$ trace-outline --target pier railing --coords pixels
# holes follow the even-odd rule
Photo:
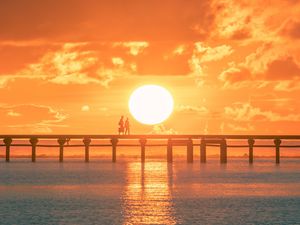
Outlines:
[[[186,146],[187,150],[187,162],[192,164],[194,156],[194,151],[195,147],[199,147],[200,155],[200,163],[206,163],[206,146],[220,146],[220,163],[227,163],[227,154],[228,148],[248,148],[249,163],[252,164],[254,156],[254,149],[257,147],[264,148],[262,147],[274,148],[275,154],[275,161],[278,165],[280,162],[280,148],[300,148],[300,144],[294,145],[289,144],[282,145],[283,140],[295,140],[300,142],[300,135],[0,135],[0,139],[4,140],[2,145],[5,149],[5,161],[9,163],[11,155],[11,147],[23,147],[30,146],[32,150],[31,157],[32,162],[36,162],[36,154],[37,148],[48,147],[59,148],[59,162],[63,162],[64,158],[64,147],[83,147],[84,149],[85,162],[89,162],[90,154],[89,147],[111,147],[112,151],[112,162],[116,163],[117,157],[117,147],[121,146],[125,147],[134,146],[141,148],[141,162],[145,162],[146,152],[146,147],[153,146],[165,146],[166,148],[167,162],[173,162],[173,146]],[[228,140],[246,140],[248,144],[240,145],[227,144]],[[273,144],[263,145],[261,144],[257,145],[255,144],[257,140],[272,140]],[[39,144],[40,140],[53,140],[57,142],[57,144]],[[120,144],[118,140],[132,140],[136,143],[130,144]],[[147,144],[147,140],[159,140],[163,142],[162,144]],[[82,140],[82,144],[68,144],[70,140]],[[16,144],[13,142],[19,140],[27,140],[29,144]],[[106,143],[96,144],[92,142],[96,140],[105,141],[109,140],[108,144]]]

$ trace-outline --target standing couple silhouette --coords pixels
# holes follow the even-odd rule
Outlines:
[[[121,116],[120,120],[119,121],[119,130],[118,128],[119,135],[122,134],[127,135],[125,134],[129,135],[130,133],[130,126],[128,117],[127,116],[125,123],[124,120],[124,116]]]

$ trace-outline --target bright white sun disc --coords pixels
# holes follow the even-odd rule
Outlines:
[[[134,118],[141,123],[151,125],[160,123],[167,119],[171,114],[173,110],[173,104],[174,106],[173,98],[169,91],[161,86],[155,85],[145,85],[138,88],[134,91],[130,97],[129,102],[129,109]]]

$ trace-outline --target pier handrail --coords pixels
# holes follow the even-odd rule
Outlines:
[[[37,137],[37,138],[44,139],[64,138],[79,139],[86,137],[96,139],[109,139],[113,138],[124,139],[138,139],[142,138],[153,139],[167,139],[172,138],[176,139],[184,138],[189,139],[187,138],[196,139],[210,138],[223,139],[251,139],[249,138],[256,139],[300,139],[300,135],[236,135],[228,134],[230,135],[222,134],[221,135],[215,134],[206,135],[202,134],[171,134],[173,135],[167,134],[142,134],[126,135],[104,134],[98,135],[100,134],[29,134],[31,135],[23,134],[2,134],[0,137],[1,139],[6,138],[12,138],[21,139]]]
[[[275,147],[276,163],[280,163],[280,148],[299,148],[300,144],[294,145],[281,145],[282,140],[300,140],[300,135],[225,135],[181,134],[172,135],[152,134],[119,135],[111,134],[102,135],[94,134],[32,134],[28,135],[24,134],[2,134],[0,137],[4,142],[0,146],[4,146],[6,150],[5,158],[8,163],[10,160],[10,149],[12,146],[17,147],[21,147],[32,146],[32,162],[36,162],[36,147],[59,147],[59,161],[63,163],[64,153],[64,147],[85,147],[85,162],[89,162],[89,147],[112,147],[112,162],[116,162],[116,157],[117,147],[124,146],[141,146],[141,161],[145,163],[145,146],[167,146],[167,162],[173,162],[173,146],[187,146],[187,160],[189,163],[193,162],[193,146],[200,146],[200,161],[205,164],[206,160],[206,146],[220,146],[220,163],[227,163],[227,148],[230,147],[240,148],[247,147],[249,148],[249,163],[253,163],[253,151],[254,147]],[[227,140],[247,140],[248,145],[237,145],[227,144]],[[139,140],[138,144],[129,144],[119,143],[119,140]],[[256,140],[273,140],[273,145],[267,144],[255,144]],[[146,140],[164,140],[166,144],[149,144]],[[56,140],[56,144],[37,144],[41,140]],[[92,140],[108,140],[111,142],[100,144],[96,144],[92,143]],[[82,140],[82,144],[73,144],[69,145],[69,140]],[[29,140],[28,144],[13,143],[14,140],[25,140]],[[194,143],[193,140],[200,140],[200,144]]]

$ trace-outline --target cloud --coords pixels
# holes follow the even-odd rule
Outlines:
[[[0,108],[0,115],[2,119],[0,123],[1,127],[2,127],[8,130],[12,130],[18,132],[28,132],[32,133],[37,132],[41,132],[46,131],[44,132],[52,131],[52,127],[63,127],[67,125],[62,124],[67,118],[68,116],[62,112],[54,109],[50,106],[29,104],[22,104],[20,105],[2,105]]]
[[[260,89],[266,87],[270,82],[262,77],[260,78],[255,76],[249,69],[245,67],[240,65],[236,65],[235,63],[231,63],[229,67],[223,71],[221,73],[218,77],[219,80],[223,82],[223,86],[222,89],[230,89],[234,90],[241,89]]]
[[[236,37],[243,38],[241,37],[248,38],[251,34],[251,22],[252,18],[251,16],[253,13],[253,8],[248,6],[248,4],[243,4],[243,7],[240,2],[232,0],[226,0],[224,1],[213,1],[213,5],[215,9],[216,17],[215,35],[223,37],[230,39],[236,39]],[[241,35],[242,32],[245,35]]]
[[[135,64],[125,65],[123,59],[119,58],[112,58],[112,62],[114,65],[114,67],[110,68],[104,67],[106,66],[101,66],[96,72],[97,75],[99,79],[100,84],[105,87],[108,87],[111,82],[115,79],[121,77],[130,76],[136,74],[136,68]]]
[[[128,53],[134,56],[136,56],[142,53],[146,47],[147,48],[149,45],[149,43],[144,41],[138,41],[140,42],[135,41],[133,42],[117,42],[113,44],[114,47],[121,46],[129,49],[129,51]]]
[[[0,88],[2,88],[6,87],[9,82],[14,80],[16,78],[12,76],[8,76],[2,75],[0,77]]]
[[[176,56],[177,55],[181,55],[185,53],[188,47],[188,46],[184,44],[180,44],[182,45],[179,45],[174,49],[172,53]]]
[[[0,87],[5,87],[8,83],[20,78],[31,79],[35,79],[46,80],[49,82],[60,84],[68,84],[73,83],[84,84],[92,82],[100,82],[95,78],[89,76],[88,71],[91,67],[95,65],[97,61],[97,59],[91,51],[81,51],[77,48],[79,48],[86,45],[86,43],[65,43],[61,48],[56,50],[50,51],[44,54],[37,62],[26,65],[26,67],[18,71],[13,74],[0,76]]]
[[[202,62],[201,64],[201,59],[194,54],[193,54],[191,58],[189,60],[189,64],[191,71],[191,75],[196,78],[202,78],[206,76],[207,76],[204,72]]]
[[[14,110],[9,110],[7,113],[7,115],[13,117],[17,117],[21,116],[21,114],[17,112],[12,111]]]
[[[236,104],[235,106],[231,107],[225,107],[224,110],[225,117],[234,121],[244,122],[249,121],[247,122],[260,121],[269,121],[273,122],[280,121],[294,121],[299,122],[300,120],[300,114],[291,114],[283,115],[275,112],[269,111],[271,110],[264,111],[260,108],[252,106],[250,103],[244,103],[240,104]]]
[[[148,47],[143,51],[143,53],[133,57],[127,57],[129,61],[136,63],[136,70],[137,74],[144,76],[148,75],[153,76],[151,75],[162,76],[186,76],[190,71],[188,60],[192,52],[190,43],[173,41],[167,42],[162,42],[159,41],[155,42],[150,42]],[[175,53],[173,52],[181,45],[186,46],[185,52],[181,54]]]
[[[84,105],[81,107],[81,111],[86,112],[90,111],[90,107],[88,105]]]
[[[82,45],[72,44],[66,43],[61,50],[53,52],[48,53],[42,57],[39,63],[29,65],[29,66],[24,72],[33,76],[38,77],[42,76],[50,82],[61,84],[68,84],[72,83],[83,84],[94,82],[100,82],[94,77],[89,76],[89,69],[94,66],[97,62],[97,58],[92,51],[81,51],[76,48]]]
[[[280,91],[291,92],[295,91],[300,90],[300,81],[298,80],[294,80],[290,81],[288,80],[284,80],[286,81],[281,81],[277,82],[277,83],[274,88],[275,91]]]
[[[124,66],[124,60],[122,58],[118,57],[113,57],[112,60],[113,65],[121,67]]]
[[[86,84],[93,83],[100,84],[106,87],[117,77],[125,76],[135,74],[136,66],[134,63],[126,63],[124,59],[120,57],[112,57],[110,62],[108,61],[106,56],[105,59],[99,57],[99,52],[93,50],[89,50],[90,47],[88,43],[64,43],[60,49],[47,52],[36,62],[26,65],[26,67],[12,75],[0,75],[0,88],[7,87],[8,83],[20,78],[31,79],[38,79],[42,81],[46,81],[52,83],[65,85],[72,84]]]
[[[245,88],[245,84],[249,84],[251,88],[256,88],[254,89],[265,87],[272,82],[277,81],[296,81],[300,76],[300,67],[294,57],[290,56],[286,47],[275,46],[275,48],[273,44],[264,44],[258,48],[254,53],[252,53],[246,57],[244,62],[238,63],[231,62],[228,68],[221,72],[218,77],[223,83],[223,87],[232,89]]]
[[[207,71],[207,63],[212,62],[218,61],[232,54],[234,50],[230,47],[232,46],[225,45],[221,45],[213,47],[208,46],[206,45],[202,42],[196,42],[195,44],[194,42],[194,47],[192,55],[188,61],[190,67],[191,73],[190,71],[190,76],[194,78],[197,85],[199,86],[203,86],[203,85],[208,83],[208,79],[209,79]]]
[[[233,48],[232,50],[231,46],[226,45],[222,45],[214,47],[207,46],[203,43],[201,42],[197,42],[195,43],[194,44],[194,48],[193,53],[190,59],[189,60],[189,64],[193,74],[194,74],[198,76],[202,76],[204,75],[203,68],[203,64],[210,62],[217,61],[222,59],[227,56],[231,55],[233,52]]]
[[[196,54],[200,59],[200,63],[217,61],[223,59],[223,58],[232,54],[234,50],[233,50],[231,46],[227,45],[221,45],[214,47],[207,46],[202,42],[196,42],[195,45],[195,49],[194,54]]]
[[[208,46],[202,42],[178,44],[177,42],[166,43],[155,43],[151,44],[145,41],[133,42],[102,42],[98,43],[82,42],[72,42],[60,43],[61,47],[57,44],[34,62],[29,63],[23,68],[14,73],[0,79],[0,87],[6,87],[9,82],[20,78],[35,79],[52,83],[65,85],[74,84],[88,84],[93,83],[102,85],[108,87],[113,80],[119,77],[134,75],[160,75],[171,76],[178,75],[185,76],[189,75],[195,78],[197,83],[207,82],[203,78],[207,76],[205,64],[211,62],[220,60],[232,54],[233,50],[230,45],[219,45],[212,47]],[[147,52],[143,50],[147,48]]]
[[[246,125],[238,124],[229,123],[225,125],[231,130],[234,131],[242,132],[253,131],[255,130],[255,127],[252,125],[248,123],[244,124]]]
[[[260,46],[252,53],[248,55],[245,59],[245,61],[240,64],[241,66],[246,68],[251,71],[252,74],[264,74],[267,70],[270,63],[281,58],[286,57],[288,51],[286,46],[282,44],[278,44],[270,42],[266,43],[264,43]]]
[[[193,114],[206,115],[210,112],[209,111],[206,107],[202,106],[201,107],[197,106],[184,105],[180,105],[176,107],[176,111],[181,112],[179,113]]]
[[[178,132],[171,128],[167,129],[163,124],[158,124],[160,125],[155,125],[153,126],[151,132],[150,130],[150,134],[178,134]]]
[[[216,16],[215,19],[215,24],[212,37],[224,38],[232,40],[238,40],[244,43],[256,42],[260,41],[264,42],[273,41],[281,41],[281,39],[278,35],[286,23],[287,20],[297,21],[298,17],[299,17],[300,7],[297,1],[288,1],[274,0],[271,5],[266,1],[257,1],[235,0],[225,0],[219,1],[215,0],[212,4],[212,8]],[[297,30],[296,31],[297,25],[292,25],[288,31],[292,31],[296,33],[291,36],[297,36]]]
[[[216,13],[215,25],[212,37],[227,39],[231,44],[233,40],[238,40],[235,50],[241,55],[248,54],[244,59],[235,61],[228,66],[228,68],[223,70],[218,77],[223,83],[223,88],[231,89],[237,89],[246,88],[246,84],[255,89],[268,86],[267,84],[277,85],[278,81],[297,80],[299,76],[299,64],[300,60],[298,40],[300,6],[297,1],[285,1],[275,0],[271,5],[263,1],[249,1],[225,0],[223,1],[214,1],[212,5],[213,9]],[[256,50],[250,50],[255,46]]]
[[[238,66],[233,65],[224,71],[219,75],[219,79],[226,83],[223,85],[227,86],[233,83],[235,83],[251,79],[251,72],[245,68],[238,67]]]

